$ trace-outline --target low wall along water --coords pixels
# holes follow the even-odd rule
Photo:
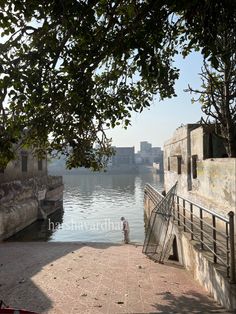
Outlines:
[[[51,201],[49,200],[53,193],[53,201],[62,199],[63,189],[62,177],[41,177],[43,178],[29,179],[22,181],[16,181],[0,184],[0,240],[3,240],[11,236],[31,224],[38,219],[42,217],[42,205],[45,200]],[[39,201],[38,196],[39,195],[38,191],[44,191],[45,198],[44,200]],[[47,208],[49,208],[48,212],[44,213],[46,216],[56,210],[57,208],[52,206]]]

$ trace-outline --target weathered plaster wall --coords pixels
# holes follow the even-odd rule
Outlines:
[[[46,190],[46,194],[45,199],[48,205],[45,209],[45,217],[50,214],[58,208],[54,203],[61,200],[63,196],[63,188],[62,177],[57,177],[51,176],[49,177],[45,176],[43,177],[32,178],[22,181],[13,181],[6,183],[2,183],[0,186],[0,240],[5,239],[28,226],[39,218],[42,218],[41,205],[38,201],[38,190]],[[52,195],[53,197],[53,203],[52,200]]]
[[[42,160],[42,170],[38,170],[38,158],[33,156],[30,150],[23,150],[25,151],[20,151],[17,158],[13,161],[9,162],[9,163],[3,173],[1,171],[0,174],[0,183],[7,182],[15,180],[23,180],[27,178],[34,177],[41,177],[47,175],[47,161],[46,159]],[[22,171],[22,156],[27,156],[27,170],[26,172]]]
[[[164,144],[164,178],[165,190],[167,191],[173,186],[176,181],[178,181],[178,185],[182,187],[183,189],[187,189],[187,148],[186,150],[187,144],[187,139],[188,131],[187,126],[180,128],[176,130],[171,139]],[[177,174],[177,156],[182,156],[181,167],[181,174]],[[168,169],[169,166],[169,171]]]
[[[190,156],[197,155],[199,160],[203,160],[204,156],[203,148],[204,146],[203,139],[204,141],[204,134],[203,129],[204,128],[200,127],[196,129],[195,129],[190,132],[190,145],[191,149],[190,152]]]
[[[193,180],[193,188],[189,195],[197,200],[200,200],[206,207],[217,210],[217,212],[221,213],[225,215],[231,210],[236,213],[236,158],[218,158],[216,159],[208,159],[201,161],[197,161],[197,178]]]
[[[169,228],[176,238],[177,248],[179,259],[179,263],[184,266],[187,270],[191,272],[193,276],[206,290],[215,300],[228,309],[234,311],[236,310],[236,289],[235,285],[230,285],[228,278],[225,276],[220,267],[213,263],[211,253],[210,255],[206,252],[199,250],[197,245],[195,241],[191,240],[189,234],[185,232],[180,228],[178,227],[176,223],[171,220],[170,223]],[[146,194],[144,204],[145,213],[148,222],[150,217],[154,204]],[[159,234],[158,231],[154,230],[154,234]]]
[[[20,181],[14,181],[6,183],[0,185],[0,238],[1,240],[10,236],[22,229],[36,220],[38,215],[38,204],[37,200],[35,196],[34,185],[34,181],[30,180],[24,183],[24,184]]]
[[[197,127],[194,125],[186,125],[176,130],[172,138],[165,143],[164,148],[164,182],[165,190],[168,191],[177,180],[178,183],[177,193],[182,196],[210,209],[217,211],[225,216],[231,209],[236,213],[236,158],[211,158],[205,159],[209,154],[209,134],[205,132],[203,126]],[[211,140],[213,146],[210,153],[220,156],[224,153],[221,142],[217,142],[217,139],[213,136]],[[193,166],[192,156],[197,156],[197,178],[193,178],[192,168]],[[181,174],[177,174],[177,155],[182,155]],[[169,171],[168,168],[168,157],[169,159]]]
[[[29,198],[16,203],[10,203],[1,205],[0,214],[0,240],[6,239],[14,234],[19,231],[23,229],[38,219],[38,203],[35,199]]]

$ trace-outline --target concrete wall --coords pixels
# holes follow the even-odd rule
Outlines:
[[[193,180],[193,189],[189,192],[189,196],[196,201],[200,202],[204,205],[211,209],[215,210],[220,213],[226,215],[230,211],[234,211],[236,215],[236,158],[221,158],[217,159],[208,159],[201,161],[197,161],[197,178]]]
[[[202,127],[198,127],[200,128],[195,129],[190,132],[190,151],[189,155],[191,156],[196,155],[198,156],[198,159],[203,160],[204,158],[204,132]]]
[[[27,178],[34,177],[41,177],[47,175],[47,161],[46,159],[42,160],[42,170],[39,170],[38,165],[38,158],[33,156],[32,152],[29,150],[21,150],[18,154],[17,158],[13,161],[9,162],[9,163],[2,173],[2,170],[0,173],[0,183],[16,180],[23,180]],[[27,156],[27,171],[22,171],[22,156]]]
[[[20,230],[24,228],[36,220],[38,216],[38,202],[35,195],[34,183],[30,181],[26,181],[23,185],[21,181],[14,181],[0,185],[0,240],[4,239],[12,235]]]
[[[229,310],[236,311],[236,288],[234,284],[231,285],[228,278],[226,278],[219,265],[213,263],[212,258],[209,253],[199,250],[197,245],[195,241],[191,241],[187,233],[181,232],[177,225],[173,224],[174,225],[173,230],[177,240],[178,252],[181,257],[181,261],[185,268],[192,273],[193,277],[197,280],[216,301]]]
[[[168,226],[168,232],[175,236],[176,239],[179,262],[182,265],[189,271],[190,271],[193,276],[206,290],[215,300],[228,309],[234,311],[236,310],[236,286],[233,284],[231,285],[225,275],[225,268],[222,272],[222,267],[218,264],[213,263],[212,254],[208,252],[203,250],[199,250],[199,243],[190,239],[189,233],[183,232],[182,228],[178,227],[176,223],[172,219]],[[148,221],[151,215],[152,210],[155,206],[156,202],[150,199],[146,193],[144,199],[144,203],[145,215],[147,220],[146,225],[148,225]],[[153,230],[154,234],[159,235],[158,230]]]
[[[222,142],[208,132],[206,132],[202,126],[192,125],[186,125],[176,130],[171,139],[166,142],[164,146],[164,182],[165,190],[168,191],[177,180],[178,183],[177,193],[182,196],[210,209],[214,210],[226,216],[231,209],[236,213],[236,158],[211,158],[205,159],[210,155],[214,155],[218,157],[224,155],[225,151],[222,145]],[[193,177],[193,159],[194,155],[196,159],[196,170],[197,178]],[[181,156],[181,174],[178,174],[177,156]]]
[[[164,184],[166,192],[173,186],[176,181],[178,181],[178,186],[181,186],[181,189],[187,190],[188,189],[187,185],[188,181],[188,153],[187,149],[188,143],[188,126],[182,127],[178,129],[174,132],[173,137],[165,143],[164,148]],[[177,174],[177,156],[181,156],[181,174]]]
[[[190,134],[190,151],[189,155],[191,156],[193,155],[197,155],[199,160],[201,160],[209,158],[222,158],[226,153],[222,140],[212,133],[211,133],[209,129],[206,130],[203,126],[200,126],[195,129],[190,131],[189,136]]]
[[[0,216],[0,240],[6,239],[19,231],[23,229],[38,219],[38,202],[34,199],[30,198],[16,203],[8,204],[1,205]]]
[[[31,178],[23,181],[13,181],[0,184],[0,240],[6,239],[31,224],[39,218],[46,217],[58,208],[55,204],[56,201],[61,201],[63,194],[63,188],[62,177],[48,177],[44,176],[44,177]],[[42,209],[41,205],[38,201],[38,195],[37,190],[46,190],[45,201],[48,204],[42,216]]]

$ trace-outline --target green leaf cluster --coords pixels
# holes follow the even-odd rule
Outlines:
[[[107,159],[112,153],[111,142],[106,136],[106,128],[113,128],[118,125],[129,126],[132,111],[141,112],[150,105],[154,95],[158,94],[161,99],[175,96],[174,85],[179,76],[179,70],[173,66],[174,57],[180,50],[185,56],[193,49],[200,49],[204,56],[214,62],[216,51],[213,38],[216,34],[216,24],[232,23],[232,13],[236,7],[229,1],[212,1],[128,0],[124,1],[92,0],[26,0],[22,1],[8,0],[0,2],[0,26],[4,40],[0,47],[0,86],[1,94],[0,105],[1,141],[1,151],[6,152],[9,160],[14,156],[10,154],[15,141],[31,146],[38,152],[46,151],[50,153],[56,150],[67,156],[68,168],[82,166],[100,169],[106,164]],[[99,148],[94,149],[96,143]]]

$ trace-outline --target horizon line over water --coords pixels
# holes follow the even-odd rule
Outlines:
[[[73,241],[86,242],[106,242],[121,243],[123,239],[120,217],[124,216],[129,221],[131,242],[139,243],[143,243],[145,233],[144,222],[144,212],[143,201],[145,184],[149,183],[160,191],[163,191],[163,176],[150,172],[145,173],[133,174],[90,174],[68,175],[63,175],[64,188],[63,208],[51,215],[44,221],[38,221],[11,237],[8,241],[28,241],[69,242]]]

